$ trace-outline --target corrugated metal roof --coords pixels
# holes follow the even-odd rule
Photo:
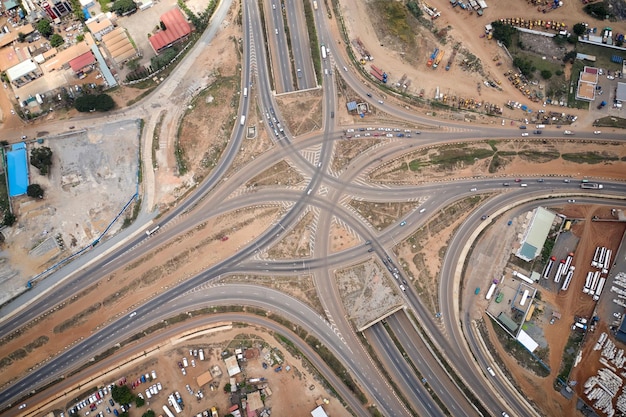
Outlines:
[[[530,225],[527,230],[517,255],[519,257],[526,260],[531,260],[538,256],[544,244],[556,216],[555,214],[542,207],[538,207],[536,210]]]
[[[179,8],[174,8],[161,16],[161,21],[165,26],[166,29],[158,32],[149,38],[150,43],[155,51],[158,52],[163,48],[187,36],[191,33],[191,27],[183,15]]]

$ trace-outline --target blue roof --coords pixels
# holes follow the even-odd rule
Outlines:
[[[353,111],[357,109],[357,105],[356,101],[352,101],[347,103],[347,107],[348,111]]]
[[[29,183],[28,170],[28,163],[26,146],[24,142],[13,144],[11,151],[7,152],[6,156],[7,160],[9,196],[13,197],[26,194]]]

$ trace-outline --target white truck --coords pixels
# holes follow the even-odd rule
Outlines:
[[[245,124],[246,116],[241,116],[240,123],[241,127],[242,126]]]

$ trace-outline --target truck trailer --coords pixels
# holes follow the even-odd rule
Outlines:
[[[492,283],[487,293],[485,298],[488,300],[492,297],[494,293],[496,288],[496,284],[494,283]]]
[[[588,182],[584,183],[581,183],[580,187],[583,189],[603,189],[603,185],[598,183],[595,183]]]

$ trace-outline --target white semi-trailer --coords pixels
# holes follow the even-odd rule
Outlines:
[[[173,413],[171,411],[167,406],[168,405],[163,405],[163,410],[168,417],[175,417]]]
[[[492,283],[487,293],[485,298],[488,300],[492,297],[494,293],[496,288],[496,284],[494,283]]]
[[[594,301],[598,301],[603,290],[606,280],[606,278],[602,277],[599,282],[595,292],[593,298]]]

